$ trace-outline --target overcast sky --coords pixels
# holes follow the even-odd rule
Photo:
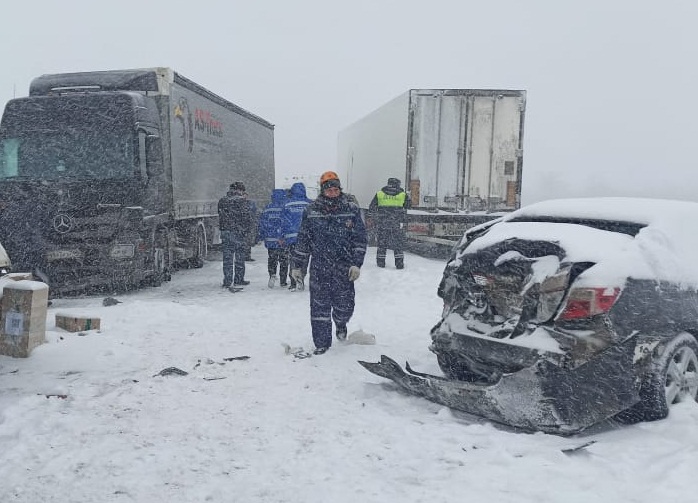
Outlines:
[[[532,0],[527,1],[411,0],[201,0],[197,1],[121,0],[114,2],[40,0],[3,5],[0,32],[0,105],[15,96],[26,96],[31,78],[45,73],[167,66],[275,124],[277,180],[292,174],[316,173],[335,168],[337,132],[410,88],[497,88],[524,89],[528,92],[524,147],[523,203],[554,197],[589,195],[636,195],[698,199],[697,141],[698,137],[698,101],[691,98],[698,88],[698,3],[694,0],[588,0],[582,1]]]

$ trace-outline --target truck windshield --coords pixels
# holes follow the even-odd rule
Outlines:
[[[64,178],[91,179],[104,179],[133,177],[135,164],[133,115],[130,100],[117,95],[101,96],[81,95],[79,96],[32,97],[12,101],[7,105],[0,130],[0,180],[13,178],[54,180]]]

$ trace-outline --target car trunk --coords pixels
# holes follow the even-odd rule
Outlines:
[[[545,241],[530,241],[518,239],[510,239],[470,254],[463,255],[457,268],[445,276],[440,292],[448,306],[447,311],[459,312],[468,322],[468,328],[477,334],[498,338],[513,338],[519,336],[534,326],[550,321],[557,311],[570,285],[576,276],[593,264],[589,263],[571,264],[562,261],[565,254],[558,244]]]

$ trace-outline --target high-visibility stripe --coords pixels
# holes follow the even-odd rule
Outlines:
[[[352,213],[338,214],[326,214],[318,212],[311,212],[308,214],[308,218],[333,218],[337,217],[346,218],[350,218],[355,216],[356,215]]]

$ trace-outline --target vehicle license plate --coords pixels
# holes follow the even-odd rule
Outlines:
[[[118,259],[127,258],[131,258],[134,256],[134,252],[135,248],[133,244],[118,244],[113,246],[110,252],[110,257]]]
[[[46,259],[49,261],[61,260],[70,259],[81,259],[83,255],[81,251],[77,249],[59,249],[57,250],[50,250],[46,252]]]

